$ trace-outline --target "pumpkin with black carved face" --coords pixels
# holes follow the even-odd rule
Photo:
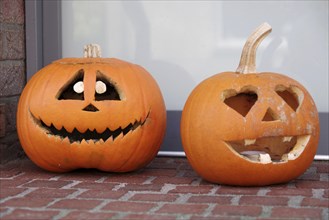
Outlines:
[[[125,172],[138,169],[146,165],[156,156],[164,136],[166,119],[165,105],[158,85],[149,73],[140,66],[112,58],[86,57],[88,58],[65,58],[56,61],[37,72],[27,84],[23,91],[19,101],[17,116],[17,128],[20,141],[24,150],[31,160],[41,167],[49,171],[64,172],[79,168],[96,168],[104,171]]]
[[[209,78],[200,83],[191,93],[184,107],[181,122],[181,133],[183,146],[190,163],[197,173],[207,180],[213,182],[233,185],[250,186],[275,184],[289,181],[301,175],[311,164],[315,155],[319,138],[319,122],[317,109],[312,98],[305,88],[295,80],[281,74],[268,72],[256,73],[255,68],[255,51],[260,41],[271,29],[268,24],[263,24],[251,37],[247,42],[242,55],[240,65],[237,71],[220,73]]]

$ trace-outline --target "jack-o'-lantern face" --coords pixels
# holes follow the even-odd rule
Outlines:
[[[286,76],[276,73],[257,73],[247,68],[247,72],[226,72],[215,75],[203,81],[193,90],[185,104],[182,115],[181,126],[182,143],[188,159],[193,168],[204,178],[212,182],[236,185],[265,185],[286,182],[297,177],[303,173],[311,163],[316,152],[319,138],[319,122],[317,110],[312,98],[305,88],[296,81]],[[243,52],[242,61],[244,57]]]
[[[149,73],[139,66],[115,59],[97,58],[65,58],[57,61],[42,69],[34,75],[25,88],[20,99],[17,116],[18,133],[22,145],[26,153],[36,164],[45,169],[53,171],[62,172],[80,168],[96,168],[101,170],[122,172],[134,170],[143,167],[154,158],[158,151],[164,135],[165,127],[165,107],[161,93],[156,83]]]
[[[254,77],[263,82],[270,81],[267,83],[256,83],[252,85],[242,83],[238,88],[233,88],[220,91],[220,111],[223,116],[229,119],[221,123],[224,129],[231,129],[233,124],[235,132],[227,135],[230,137],[223,137],[223,139],[230,148],[246,158],[254,162],[266,163],[277,162],[285,162],[296,159],[304,150],[315,127],[313,121],[317,114],[316,109],[312,109],[312,111],[301,114],[299,109],[305,109],[306,101],[304,103],[304,93],[297,83],[293,83],[291,79],[275,74],[270,74],[263,73],[260,75],[254,75],[240,76],[240,81],[252,81]],[[301,115],[312,120],[302,123]],[[248,130],[253,133],[246,136]],[[224,134],[226,132],[219,129],[220,133]],[[276,83],[269,83],[272,79]],[[229,81],[223,83],[230,84]],[[233,87],[239,83],[234,83]],[[315,104],[308,103],[310,106]],[[246,135],[242,138],[241,134]],[[235,81],[233,75],[232,81]]]
[[[40,127],[46,130],[47,134],[64,139],[66,139],[71,143],[75,142],[80,143],[83,141],[87,142],[102,143],[106,142],[109,138],[113,141],[120,135],[124,136],[128,133],[144,125],[150,113],[150,110],[144,109],[138,113],[142,116],[136,118],[126,117],[127,119],[131,119],[130,123],[126,122],[116,128],[111,128],[105,123],[95,124],[93,130],[90,125],[99,117],[105,119],[107,113],[110,113],[103,104],[107,102],[113,102],[112,106],[118,102],[126,100],[124,92],[117,88],[116,83],[111,81],[111,79],[107,77],[99,71],[96,72],[96,79],[94,83],[84,83],[84,70],[80,69],[73,77],[60,88],[57,95],[53,99],[53,107],[42,108],[38,103],[31,103],[30,110],[31,116]],[[67,108],[71,108],[72,114],[80,117],[85,114],[85,120],[89,123],[87,130],[79,125],[75,125],[69,122],[72,118],[72,115],[65,113],[68,112]],[[58,121],[47,118],[50,117],[58,112],[58,105],[63,105],[64,112],[61,117],[64,121],[58,120]],[[55,91],[49,91],[49,93],[55,94],[56,88]],[[87,86],[90,86],[94,88],[87,89]],[[88,73],[92,75],[94,73]]]

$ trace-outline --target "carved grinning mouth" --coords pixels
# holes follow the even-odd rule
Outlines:
[[[253,162],[259,162],[264,164],[268,163],[277,162],[288,162],[289,160],[293,160],[300,156],[307,145],[310,139],[310,135],[302,135],[298,136],[286,136],[268,137],[264,137],[256,139],[247,139],[236,141],[226,141],[226,144],[234,151],[244,158],[249,160]]]
[[[115,140],[121,133],[124,136],[130,132],[135,130],[144,125],[148,118],[150,113],[150,110],[144,120],[140,119],[139,121],[135,119],[135,122],[130,124],[123,128],[120,127],[114,130],[107,128],[104,132],[100,133],[97,132],[95,128],[94,130],[87,129],[84,133],[79,132],[75,127],[72,132],[67,131],[64,126],[59,130],[51,123],[49,127],[44,121],[43,123],[42,119],[37,119],[31,112],[31,115],[35,123],[39,125],[42,129],[44,129],[47,134],[50,135],[56,136],[62,139],[68,138],[69,142],[72,143],[76,142],[79,143],[84,140],[88,142],[93,141],[94,143],[99,142],[105,142],[109,139]]]

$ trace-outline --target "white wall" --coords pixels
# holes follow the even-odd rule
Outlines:
[[[257,26],[266,21],[273,27],[272,32],[259,47],[257,59],[257,70],[283,73],[295,79],[304,85],[312,95],[320,112],[328,112],[328,1],[197,1],[68,1],[62,1],[62,27],[63,57],[81,57],[83,45],[90,43],[97,43],[101,45],[103,57],[115,57],[141,65],[149,71],[158,82],[162,90],[168,110],[181,110],[189,94],[196,85],[206,78],[219,72],[234,71],[237,67],[245,40]]]

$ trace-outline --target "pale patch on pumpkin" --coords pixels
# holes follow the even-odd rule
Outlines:
[[[316,118],[316,116],[319,114],[316,112],[315,111],[312,111],[310,112],[312,118]],[[312,103],[313,104],[313,103]],[[313,106],[314,106],[314,105]]]
[[[279,116],[282,121],[287,122],[287,118],[286,114],[282,111],[278,114],[281,116]]]
[[[307,123],[306,128],[306,132],[308,133],[312,133],[312,125],[309,123]]]

